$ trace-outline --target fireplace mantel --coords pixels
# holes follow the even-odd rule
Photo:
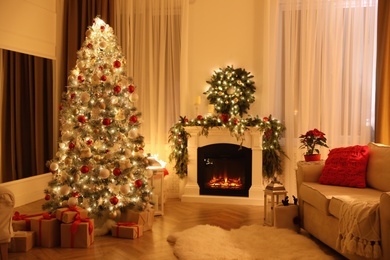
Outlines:
[[[264,187],[262,177],[262,133],[256,128],[249,128],[245,133],[244,138],[242,141],[242,146],[252,149],[252,185],[249,191],[249,196],[247,197],[219,196],[203,195],[198,194],[200,189],[197,180],[197,175],[198,167],[197,163],[198,159],[197,152],[198,147],[201,147],[212,144],[224,143],[240,145],[241,141],[231,134],[228,128],[210,128],[207,136],[199,135],[201,128],[195,126],[185,128],[190,135],[187,148],[189,157],[187,183],[184,188],[184,192],[181,197],[182,202],[195,202],[208,203],[231,204],[262,205],[264,204],[264,199],[263,195]]]

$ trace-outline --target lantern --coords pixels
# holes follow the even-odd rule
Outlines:
[[[273,180],[273,181],[269,183],[266,187],[264,191],[264,225],[271,226],[275,225],[274,224],[274,210],[277,205],[281,203],[283,199],[287,196],[287,192],[284,186],[279,181]]]

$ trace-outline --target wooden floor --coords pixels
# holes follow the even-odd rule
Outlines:
[[[174,232],[179,231],[201,224],[207,224],[219,226],[225,229],[235,229],[244,225],[263,224],[263,206],[235,205],[210,204],[200,203],[188,203],[182,202],[178,199],[169,199],[165,204],[165,211],[163,216],[156,216],[153,225],[152,231],[146,231],[143,236],[135,240],[116,238],[109,235],[94,238],[95,242],[88,248],[77,249],[57,248],[43,248],[35,247],[27,253],[9,253],[9,259],[42,259],[46,260],[51,259],[81,259],[85,260],[92,259],[111,259],[115,260],[120,259],[152,259],[165,260],[176,259],[172,252],[172,245],[169,244],[166,239],[168,235]],[[40,212],[43,201],[39,201],[26,205],[22,206],[16,209],[22,214],[30,214]],[[344,259],[322,244],[321,248],[336,259]]]

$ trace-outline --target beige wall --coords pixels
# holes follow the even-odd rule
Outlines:
[[[50,0],[2,0],[0,3],[0,48],[34,55],[51,59],[55,59],[56,35],[56,1]]]
[[[261,68],[262,64],[260,57],[261,41],[260,43],[261,35],[260,31],[262,18],[260,14],[260,6],[262,1],[256,0],[191,0],[189,6],[188,43],[188,82],[187,97],[187,106],[182,108],[182,114],[191,117],[195,117],[195,111],[194,104],[196,96],[201,96],[201,104],[199,110],[199,114],[207,113],[207,101],[206,96],[202,94],[207,88],[206,80],[209,80],[214,70],[232,65],[236,68],[243,68],[250,72],[254,77],[255,85],[257,89],[255,93],[256,101],[251,106],[250,115],[261,115]]]

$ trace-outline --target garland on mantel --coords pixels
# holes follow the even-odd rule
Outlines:
[[[280,144],[280,139],[286,128],[281,122],[271,116],[262,118],[256,117],[239,118],[231,117],[226,114],[216,115],[204,117],[200,115],[190,121],[187,117],[180,117],[180,120],[169,129],[169,141],[171,149],[169,157],[170,162],[175,162],[174,169],[181,179],[187,176],[187,167],[189,159],[187,146],[190,135],[185,129],[185,127],[196,126],[200,127],[199,135],[208,136],[209,129],[214,127],[221,128],[227,128],[238,141],[243,142],[245,131],[252,127],[263,133],[262,150],[263,157],[262,174],[264,179],[268,180],[278,175],[282,174],[282,156],[287,157]]]

